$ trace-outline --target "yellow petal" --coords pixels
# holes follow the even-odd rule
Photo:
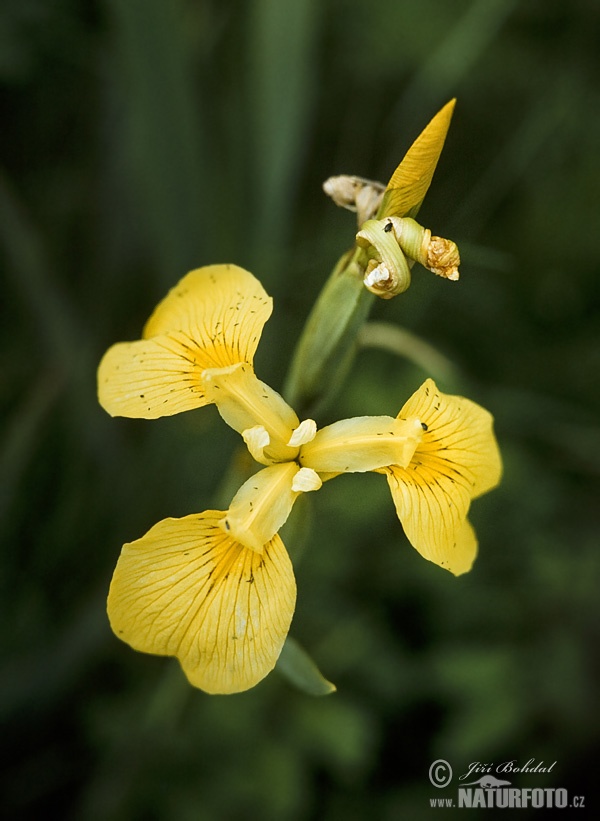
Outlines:
[[[500,479],[501,465],[499,453],[492,429],[492,416],[485,410],[464,397],[444,395],[429,378],[404,406],[399,416],[412,418],[416,415],[428,427],[407,468],[389,467],[383,470],[386,474],[397,512],[409,541],[426,558],[458,575],[469,569],[476,553],[476,539],[469,525],[465,524],[471,499],[496,485]]]
[[[407,465],[424,433],[418,418],[398,420],[384,415],[377,417],[358,417],[339,421],[319,430],[313,440],[301,447],[299,460],[302,465],[323,473],[360,472],[371,471],[392,464]]]
[[[199,353],[189,345],[173,337],[162,336],[158,338],[114,345],[105,353],[98,370],[98,398],[103,408],[113,416],[153,419],[201,407],[209,402],[201,377],[202,369],[199,363]]]
[[[240,543],[257,552],[262,552],[264,546],[279,530],[287,520],[299,493],[318,489],[321,484],[317,476],[315,481],[312,471],[306,476],[296,462],[288,462],[267,467],[259,471],[244,483],[233,499],[226,514],[220,524],[223,530]]]
[[[251,364],[263,327],[271,312],[273,302],[252,274],[234,265],[215,265],[192,271],[176,286],[158,306],[145,327],[142,341],[114,345],[106,354],[100,364],[98,375],[98,392],[100,404],[112,415],[152,419],[203,406],[209,401],[202,378],[202,371],[208,368],[221,368],[242,362]]]
[[[258,426],[264,427],[269,437],[269,443],[264,449],[265,462],[293,460],[297,455],[299,449],[286,445],[300,421],[294,411],[279,394],[257,378],[251,365],[239,363],[226,368],[206,369],[203,373],[203,381],[210,399],[215,403],[220,414],[226,423],[240,433]]]
[[[450,473],[460,473],[461,480],[468,485],[471,499],[475,498],[499,485],[502,473],[501,456],[493,430],[493,417],[486,409],[464,397],[445,394],[438,390],[433,380],[427,379],[400,410],[399,418],[418,417],[428,428],[415,454],[420,459],[437,460],[441,469]]]
[[[161,521],[139,540],[124,545],[111,584],[108,600],[108,610],[111,626],[117,636],[139,651],[177,657],[190,683],[210,693],[231,693],[245,690],[255,685],[273,669],[287,635],[295,607],[296,588],[292,566],[284,546],[277,535],[268,543],[261,554],[245,548],[223,532],[218,523],[224,514],[219,511],[207,511],[201,514]]]
[[[422,556],[457,575],[467,570],[462,537],[470,502],[469,489],[456,483],[454,476],[446,474],[414,457],[408,469],[390,467],[384,468],[397,513],[409,541]],[[466,545],[467,555],[473,544],[468,541]],[[474,551],[470,559],[469,568],[474,556]]]
[[[439,111],[415,141],[392,176],[385,191],[381,207],[377,216],[380,219],[386,216],[414,217],[419,209],[430,185],[446,138],[456,101],[453,99]]]
[[[203,350],[208,361],[203,367],[223,367],[238,362],[252,362],[263,328],[272,311],[272,300],[267,294],[259,281],[248,271],[232,264],[221,264],[207,266],[191,271],[176,285],[154,310],[143,331],[143,338],[149,338],[173,332],[180,332],[194,341],[197,346]]]

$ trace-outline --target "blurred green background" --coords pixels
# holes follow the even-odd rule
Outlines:
[[[592,804],[600,750],[599,645],[600,263],[600,4],[584,0],[380,0],[376,4],[335,0],[95,0],[3,0],[0,10],[1,447],[2,783],[3,817],[131,821],[356,820],[438,817],[428,798],[452,794],[429,785],[429,764],[442,757],[460,774],[474,761],[557,761],[552,774],[513,776],[512,785],[566,787]],[[391,352],[362,350],[343,392],[320,423],[351,415],[395,413],[428,374],[446,391],[464,392],[493,412],[505,462],[504,484],[472,507],[481,550],[473,572],[456,580],[410,549],[397,522],[385,480],[374,474],[341,477],[314,497],[314,526],[297,567],[299,597],[292,631],[339,690],[322,700],[301,694],[275,672],[255,689],[239,696],[211,697],[187,687],[176,661],[135,654],[110,633],[104,610],[107,586],[122,543],[140,537],[156,520],[211,508],[238,440],[212,408],[153,422],[109,418],[95,402],[95,369],[104,350],[115,341],[137,338],[153,306],[190,267],[232,261],[255,272],[275,299],[275,312],[265,329],[256,364],[258,376],[279,389],[298,334],[323,281],[356,232],[353,215],[336,208],[321,192],[321,181],[335,172],[386,180],[426,122],[453,95],[459,100],[444,153],[420,217],[434,232],[457,240],[462,253],[461,282],[453,285],[415,268],[412,289],[395,301],[377,304],[372,318],[402,325],[438,349],[452,365],[430,374]]]

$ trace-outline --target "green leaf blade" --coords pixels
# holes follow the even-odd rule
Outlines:
[[[300,690],[309,695],[316,696],[328,695],[336,691],[336,686],[325,678],[309,655],[296,640],[288,636],[276,665],[276,669],[292,684]]]

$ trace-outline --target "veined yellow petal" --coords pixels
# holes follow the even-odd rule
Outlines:
[[[469,486],[471,500],[499,485],[502,473],[502,465],[500,453],[493,431],[493,417],[486,409],[464,397],[445,394],[438,390],[433,380],[427,379],[400,410],[399,418],[411,418],[415,416],[428,426],[415,455],[422,460],[426,458],[431,466],[437,460],[439,469],[450,474],[460,474],[461,481]]]
[[[173,337],[164,336],[153,339],[117,344],[111,347],[103,357],[98,370],[98,396],[101,406],[113,416],[153,419],[201,407],[209,402],[202,382],[198,351],[189,345]]]
[[[469,487],[458,482],[456,475],[444,473],[439,464],[426,459],[422,461],[415,455],[408,468],[387,467],[381,471],[386,474],[397,513],[407,537],[415,549],[425,558],[456,574],[465,572],[465,560],[462,552],[460,535],[463,531],[470,502]]]
[[[395,171],[387,186],[377,218],[380,219],[386,216],[414,217],[419,209],[430,185],[446,138],[456,101],[452,99],[434,117],[415,141]]]
[[[152,419],[199,407],[209,402],[202,379],[202,371],[208,368],[223,368],[242,362],[251,365],[264,324],[272,311],[272,301],[252,274],[234,265],[213,265],[188,273],[157,307],[145,327],[142,340],[113,346],[107,353],[100,364],[98,375],[98,391],[100,404],[112,415],[148,418]]]
[[[457,574],[468,571],[476,552],[476,539],[469,525],[465,524],[471,499],[496,485],[500,479],[502,463],[492,429],[493,417],[484,409],[464,397],[446,395],[438,390],[433,380],[428,379],[403,407],[398,417],[412,418],[416,415],[427,426],[408,466],[404,468],[394,466],[385,468],[396,509],[409,541],[424,557]]]
[[[215,403],[220,414],[226,423],[240,433],[257,426],[262,426],[268,434],[271,443],[263,449],[266,462],[294,460],[298,453],[298,448],[288,446],[293,431],[299,424],[298,418],[293,410],[278,393],[256,377],[251,364],[239,363],[226,368],[205,370],[202,376],[210,401]]]
[[[313,477],[304,475],[296,462],[286,462],[262,469],[244,483],[233,499],[225,516],[220,524],[221,528],[238,542],[255,551],[262,552],[266,543],[278,532],[288,518],[294,503],[300,492],[318,489],[320,482],[315,482]]]
[[[273,669],[287,635],[295,607],[296,588],[292,565],[282,542],[276,535],[259,554],[238,544],[218,526],[224,512],[207,511],[201,514],[161,521],[139,540],[124,545],[111,584],[108,600],[108,610],[111,626],[116,635],[139,651],[177,657],[190,683],[210,693],[231,693],[245,690],[255,685]]]
[[[421,542],[422,550],[415,544],[419,553],[425,558],[458,576],[470,571],[477,555],[478,543],[474,529],[467,517],[453,534],[453,538],[442,547],[441,541],[436,541],[437,549],[429,553],[425,547],[425,543]]]
[[[143,339],[178,332],[192,339],[196,346],[206,352],[207,361],[204,367],[224,367],[239,362],[252,362],[263,328],[272,311],[272,299],[267,294],[259,281],[248,271],[232,264],[221,264],[207,266],[191,271],[174,287],[155,309],[143,330]]]
[[[474,529],[467,517],[463,523],[461,528],[456,535],[452,567],[451,570],[456,576],[470,571],[477,555],[478,549],[478,541]]]
[[[323,473],[360,472],[371,471],[392,464],[407,465],[423,435],[423,430],[419,420],[415,418],[401,420],[385,416],[376,417],[358,417],[339,421],[319,430],[313,440],[301,447],[299,460],[302,465]]]

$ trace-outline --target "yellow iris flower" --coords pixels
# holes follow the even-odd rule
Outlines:
[[[468,571],[474,559],[478,543],[467,518],[470,501],[495,486],[500,479],[501,463],[489,413],[466,398],[443,395],[430,379],[409,399],[396,418],[384,416],[346,419],[319,430],[312,419],[301,421],[282,397],[254,375],[253,359],[263,327],[272,310],[272,301],[254,275],[234,265],[213,265],[190,272],[157,307],[144,328],[142,340],[114,345],[104,356],[98,370],[99,403],[112,415],[153,419],[214,403],[224,420],[242,436],[255,460],[265,466],[243,484],[226,511],[210,511],[159,522],[140,539],[123,546],[107,597],[109,619],[115,634],[139,651],[177,657],[190,683],[210,693],[233,693],[252,687],[273,669],[285,641],[295,608],[296,585],[291,561],[278,534],[300,493],[313,491],[340,473],[374,471],[386,474],[396,509],[410,543],[425,557],[456,574]]]

